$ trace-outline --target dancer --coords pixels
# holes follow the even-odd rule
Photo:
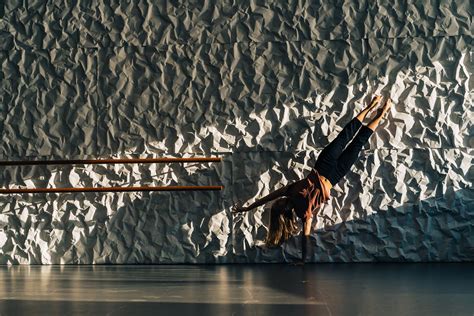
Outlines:
[[[342,179],[356,161],[361,150],[375,130],[381,120],[390,109],[392,103],[390,99],[387,100],[380,113],[367,125],[362,124],[367,114],[381,102],[382,96],[376,96],[367,107],[349,122],[345,126],[335,139],[321,151],[311,172],[304,178],[289,184],[271,193],[248,206],[236,205],[233,209],[233,213],[245,212],[276,199],[271,208],[269,229],[265,242],[267,246],[274,246],[279,245],[297,232],[297,217],[303,221],[302,240],[302,259],[300,263],[305,263],[309,244],[313,216],[317,214],[321,205],[329,200],[331,188]]]

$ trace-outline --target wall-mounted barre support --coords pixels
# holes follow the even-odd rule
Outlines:
[[[219,157],[192,157],[190,158],[133,158],[111,159],[99,159],[77,160],[51,160],[47,161],[43,160],[34,160],[12,161],[0,161],[0,166],[8,166],[31,165],[59,165],[82,164],[109,164],[132,163],[182,163],[197,162],[201,163],[208,162],[220,162],[222,159]]]
[[[83,192],[125,192],[148,191],[199,191],[210,190],[215,191],[223,189],[223,186],[142,186],[138,187],[101,187],[93,188],[95,187],[72,188],[49,188],[15,189],[0,189],[0,194],[10,194],[45,193],[60,193]]]

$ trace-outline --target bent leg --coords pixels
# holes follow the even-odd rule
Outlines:
[[[334,185],[340,181],[347,173],[358,158],[359,154],[363,147],[368,141],[368,140],[373,133],[373,130],[368,127],[364,125],[361,128],[354,139],[347,147],[344,151],[339,157],[336,165],[335,172],[336,176],[334,178],[335,183],[331,183]]]

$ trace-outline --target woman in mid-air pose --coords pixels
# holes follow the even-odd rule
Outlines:
[[[233,212],[246,212],[273,200],[277,199],[273,204],[271,208],[269,231],[265,242],[269,246],[279,245],[297,232],[297,216],[303,221],[302,240],[302,263],[306,261],[307,248],[309,244],[309,238],[311,231],[313,215],[317,214],[321,205],[329,200],[330,189],[342,179],[356,161],[361,150],[375,130],[381,120],[391,107],[391,100],[388,99],[379,114],[367,125],[361,124],[369,112],[379,104],[382,96],[376,96],[367,107],[349,122],[345,126],[335,139],[321,151],[311,172],[304,178],[289,184],[275,191],[247,206],[238,205],[233,208]],[[345,148],[350,141],[349,145]]]

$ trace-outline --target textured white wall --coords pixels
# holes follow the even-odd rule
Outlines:
[[[15,167],[1,168],[1,187],[224,184],[223,192],[167,193],[98,193],[0,196],[0,263],[197,263],[290,261],[300,256],[297,237],[274,250],[259,246],[268,224],[268,206],[245,215],[231,216],[229,207],[238,200],[253,200],[278,187],[307,174],[319,153],[376,92],[393,98],[395,107],[373,136],[346,178],[333,188],[331,200],[318,215],[313,234],[314,261],[462,261],[474,259],[473,126],[473,80],[472,9],[468,1],[419,3],[358,1],[333,1],[329,4],[289,2],[270,4],[263,1],[171,3],[157,5],[142,1],[132,5],[108,7],[97,1],[40,3],[28,1],[28,6],[0,3],[0,158],[6,160],[25,159],[186,156],[218,154],[225,159],[221,164]]]

